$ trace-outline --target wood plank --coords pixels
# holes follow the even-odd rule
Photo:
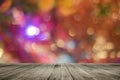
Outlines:
[[[47,80],[61,80],[61,74],[60,76],[61,71],[61,67],[60,69],[61,65],[57,64],[54,66],[54,69],[50,76]],[[40,80],[41,80],[41,79],[40,78]]]
[[[31,63],[27,64],[0,64],[0,80],[120,80],[120,64],[113,64],[115,63],[109,64],[72,64],[74,63],[68,64],[34,64]]]
[[[68,68],[64,65],[66,64],[61,64],[61,80],[75,80],[73,78],[67,69]]]

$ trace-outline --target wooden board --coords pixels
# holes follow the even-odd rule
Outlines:
[[[25,64],[21,63],[22,64],[0,64],[0,80],[120,80],[120,64],[71,64],[73,63],[65,64],[31,64],[33,63],[29,64]]]

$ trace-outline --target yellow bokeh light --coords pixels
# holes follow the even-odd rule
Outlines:
[[[103,59],[107,58],[107,52],[106,51],[102,51],[97,53],[97,58],[99,59]]]
[[[107,42],[105,46],[106,49],[109,50],[113,49],[114,48],[114,44],[110,42]]]
[[[105,37],[101,36],[98,36],[96,39],[96,43],[102,44],[106,42],[106,41]]]
[[[72,37],[76,36],[76,35],[75,31],[71,30],[69,30],[69,35]]]
[[[76,3],[75,5],[76,1],[74,0],[59,0],[58,3],[58,7],[61,14],[65,16],[68,16],[76,12],[77,8],[75,8]]]
[[[87,31],[88,36],[89,35],[93,35],[95,32],[93,28],[88,28]]]
[[[58,39],[57,42],[57,46],[61,48],[65,47],[64,46],[64,41],[62,39]]]
[[[0,49],[0,58],[1,58],[4,52],[4,51],[1,47]]]
[[[43,12],[48,12],[53,9],[53,8],[55,4],[55,0],[38,0],[38,8]]]

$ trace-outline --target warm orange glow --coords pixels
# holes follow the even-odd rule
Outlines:
[[[6,12],[10,7],[12,3],[12,0],[6,0],[2,5],[0,8],[0,12]]]
[[[40,10],[40,11],[44,12],[48,12],[53,9],[53,8],[55,5],[55,0],[38,0],[38,6]]]

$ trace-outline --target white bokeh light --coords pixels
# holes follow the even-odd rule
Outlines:
[[[40,31],[36,26],[30,25],[29,25],[26,31],[26,34],[29,36],[35,36],[39,34],[40,32]]]

